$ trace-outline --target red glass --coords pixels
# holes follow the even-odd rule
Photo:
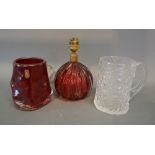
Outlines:
[[[20,59],[16,59],[13,64],[13,73],[11,81],[12,95],[16,107],[22,110],[35,110],[47,104],[51,101],[51,89],[47,71],[47,67],[46,62],[45,60],[38,58],[18,58]]]
[[[93,78],[91,73],[86,66],[85,66],[79,62],[68,62],[62,66],[57,72],[55,78],[55,88],[58,95],[65,99],[70,100],[77,100],[85,98],[89,93],[92,87],[93,83]]]

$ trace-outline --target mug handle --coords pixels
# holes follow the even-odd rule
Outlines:
[[[138,64],[137,62],[137,67],[141,67],[142,72],[142,76],[141,77],[136,83],[136,85],[135,83],[132,89],[131,87],[131,91],[129,92],[131,92],[130,97],[131,100],[135,95],[137,95],[138,92],[144,87],[146,76],[146,71],[144,66],[140,61]]]
[[[54,76],[55,72],[51,64],[47,64],[47,70],[49,79],[51,83],[54,81]]]

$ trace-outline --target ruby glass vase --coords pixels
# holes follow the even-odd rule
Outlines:
[[[34,110],[38,109],[43,106],[47,104],[51,101],[51,89],[50,82],[48,76],[46,61],[42,59],[38,58],[18,58],[20,59],[16,59],[13,64],[13,72],[11,82],[12,96],[16,107],[22,110]]]

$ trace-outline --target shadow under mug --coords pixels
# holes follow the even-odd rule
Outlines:
[[[51,97],[52,91],[50,84],[49,78],[53,75],[53,70],[52,66],[48,65],[48,69],[47,66],[46,61],[40,58],[37,58],[33,57],[31,58],[20,58],[15,60],[13,64],[13,72],[10,84],[11,84],[12,94],[13,99],[15,104],[18,109],[23,110],[30,111],[38,109],[47,104],[51,101]]]

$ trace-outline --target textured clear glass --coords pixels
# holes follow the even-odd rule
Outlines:
[[[129,103],[130,99],[134,96],[141,90],[144,85],[145,75],[145,70],[142,64],[143,63],[138,63],[135,61],[129,58],[112,56],[107,56],[105,57],[101,57],[99,63],[99,70],[97,82],[97,86],[95,98],[94,103],[97,109],[110,114],[125,114],[129,109]],[[138,67],[139,69],[138,71],[136,66],[140,66],[142,67]],[[135,76],[137,72],[140,76]]]

